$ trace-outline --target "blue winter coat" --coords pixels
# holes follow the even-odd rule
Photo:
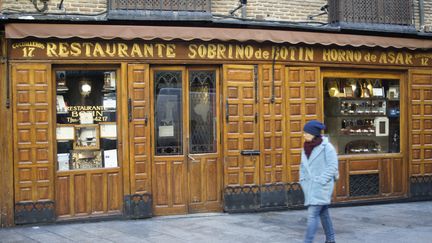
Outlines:
[[[304,206],[313,205],[329,205],[330,203],[335,181],[338,176],[338,160],[336,152],[334,148],[327,138],[323,137],[322,143],[314,148],[308,160],[303,148],[301,156],[300,177],[300,182],[305,198]]]

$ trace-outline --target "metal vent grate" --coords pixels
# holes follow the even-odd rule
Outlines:
[[[350,175],[349,180],[349,193],[351,197],[367,196],[371,196],[376,195],[379,193],[379,174],[364,174],[360,175]]]
[[[190,11],[211,12],[211,0],[111,0],[109,5],[111,10],[137,10],[160,11]]]
[[[329,8],[329,23],[347,23],[370,24],[400,25],[407,26],[413,25],[414,14],[413,9],[413,0],[328,0]]]

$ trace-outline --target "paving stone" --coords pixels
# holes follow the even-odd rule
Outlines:
[[[9,243],[17,243],[36,242],[38,242],[32,239],[20,234],[12,233],[12,231],[7,232],[3,231],[5,229],[1,229],[0,232],[0,242]]]
[[[113,242],[175,243],[192,242],[217,243],[221,242],[250,243],[280,243],[284,242],[293,243],[302,242],[306,224],[307,210],[286,210],[269,212],[238,214],[227,214],[223,213],[209,214],[198,214],[157,217],[140,220],[119,220],[100,222],[75,223],[34,226],[23,226],[6,229],[0,229],[0,242],[90,242],[94,243]],[[422,243],[431,243],[432,235],[432,201],[427,202],[421,202],[350,207],[331,208],[330,212],[335,228],[337,242],[360,243],[392,242],[399,243],[411,242]],[[325,235],[320,227],[314,242],[325,242]]]

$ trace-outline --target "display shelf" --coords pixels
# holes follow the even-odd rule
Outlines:
[[[346,154],[357,154],[380,153],[394,152],[396,150],[389,147],[395,143],[391,138],[395,133],[395,126],[393,123],[399,119],[400,113],[400,105],[399,94],[393,91],[393,95],[398,95],[394,98],[382,96],[360,97],[331,97],[327,90],[324,100],[324,105],[325,123],[327,127],[326,132],[329,136],[332,143],[341,155]],[[383,94],[388,94],[389,86],[394,87],[397,83],[392,81],[388,84],[384,83],[380,88]],[[339,79],[339,83],[348,82],[349,79]],[[364,88],[362,84],[363,80],[358,80],[357,82]]]
[[[103,93],[111,93],[116,92],[116,88],[104,88],[100,91]]]

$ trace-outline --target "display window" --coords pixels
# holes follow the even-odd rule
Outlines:
[[[335,147],[339,155],[352,154],[393,153],[400,153],[400,79],[370,78],[356,78],[355,76],[351,78],[340,78],[324,77],[324,108],[326,131],[329,137],[330,141]]]
[[[63,171],[81,169],[106,168],[111,167],[118,167],[117,148],[117,125],[116,121],[117,115],[116,71],[112,70],[55,70],[56,90],[56,113],[57,125],[56,129],[57,155],[58,170]]]

